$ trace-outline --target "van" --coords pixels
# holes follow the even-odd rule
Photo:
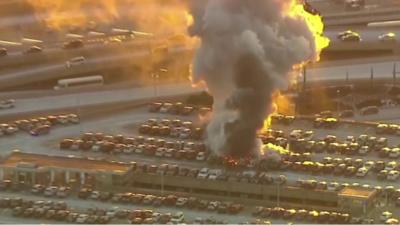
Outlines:
[[[79,57],[77,57],[73,58],[66,62],[66,68],[70,68],[74,66],[76,66],[83,65],[86,61],[85,57],[81,56]]]

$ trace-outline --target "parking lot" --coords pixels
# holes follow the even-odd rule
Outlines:
[[[154,110],[152,106],[110,113],[94,118],[87,118],[68,124],[53,126],[49,132],[36,136],[26,132],[17,132],[0,137],[1,156],[5,156],[15,149],[26,152],[50,155],[67,156],[81,156],[98,159],[128,162],[134,162],[147,165],[145,173],[155,173],[162,168],[161,164],[168,164],[167,168],[177,168],[169,175],[178,176],[187,175],[189,170],[198,169],[193,176],[219,180],[246,182],[263,182],[267,185],[285,185],[311,189],[336,191],[347,186],[360,186],[378,190],[381,194],[379,202],[384,206],[371,213],[371,217],[375,217],[385,210],[392,212],[394,216],[399,215],[400,211],[396,206],[397,199],[400,195],[396,190],[400,188],[397,184],[398,177],[388,179],[388,174],[379,175],[383,169],[399,171],[397,163],[388,168],[391,161],[396,161],[398,157],[381,156],[380,151],[371,149],[361,154],[357,151],[349,153],[336,150],[327,150],[335,144],[325,144],[324,150],[309,149],[286,156],[275,170],[265,170],[250,161],[245,162],[234,168],[215,159],[209,151],[205,149],[201,139],[195,135],[193,131],[204,126],[199,120],[200,109],[194,110],[186,115],[179,115],[175,112]],[[375,127],[340,125],[333,128],[316,128],[311,121],[296,120],[289,124],[282,124],[274,123],[269,132],[280,135],[280,141],[289,143],[295,134],[292,130],[313,131],[309,141],[314,141],[313,145],[324,140],[335,139],[329,143],[343,144],[348,142],[357,143],[362,139],[362,135],[375,136],[375,141],[384,137],[390,150],[398,145],[397,136],[389,134],[377,134]],[[260,215],[252,216],[254,205],[244,205],[244,211],[234,216],[188,209],[181,209],[165,206],[155,208],[147,206],[144,208],[173,213],[180,211],[184,212],[186,221],[194,220],[198,217],[207,218],[212,217],[222,222],[252,221]],[[121,208],[136,209],[144,206],[135,206],[79,199],[74,195],[64,200],[70,205],[82,210],[90,207],[111,208],[116,205]],[[277,218],[266,216],[264,220],[288,222],[296,219],[289,217]],[[1,193],[1,197],[12,197],[19,194],[7,191]],[[12,220],[12,213],[4,208],[3,214]],[[34,199],[40,198],[27,191],[23,195]],[[379,170],[375,168],[379,161],[384,162],[383,168]],[[362,176],[357,173],[365,167],[368,171]],[[168,127],[168,133],[162,133],[162,126]],[[342,171],[335,172],[336,167],[344,167]],[[190,129],[190,135],[185,135],[185,129]],[[178,134],[172,134],[177,131],[183,132]],[[19,216],[16,220],[24,220]],[[96,136],[102,136],[97,141]],[[293,148],[293,142],[288,147]],[[349,140],[351,135],[354,140]],[[120,223],[128,221],[118,221]]]

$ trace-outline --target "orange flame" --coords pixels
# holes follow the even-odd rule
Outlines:
[[[172,35],[175,34],[186,34],[186,30],[189,24],[193,23],[193,18],[189,15],[185,1],[179,0],[26,0],[33,8],[36,16],[39,20],[44,22],[47,27],[57,30],[67,29],[72,27],[79,28],[86,28],[92,22],[99,24],[112,24],[122,19],[127,22],[131,22],[135,25],[135,29],[151,33]]]
[[[328,38],[323,35],[324,30],[324,26],[323,21],[321,16],[312,14],[306,11],[304,5],[297,0],[293,0],[287,5],[285,15],[297,19],[301,19],[305,21],[314,38],[315,46],[316,50],[315,54],[315,58],[311,60],[316,61],[316,62],[320,60],[320,55],[321,51],[329,46],[330,42]],[[278,91],[275,95],[274,93],[272,106],[273,108],[273,113],[271,113],[265,121],[262,131],[268,130],[271,126],[271,116],[278,113],[278,109],[282,109],[283,108],[288,109],[292,108],[290,100],[281,95]],[[285,152],[284,149],[279,147],[272,144],[268,144],[270,145],[264,147],[275,150],[279,152]],[[305,66],[308,62],[302,62],[299,64],[294,66],[292,70],[299,70]],[[296,82],[296,77],[291,77],[292,81],[290,82]],[[288,114],[294,114],[294,110],[292,113],[285,113]],[[262,155],[264,153],[262,149],[261,151]]]
[[[319,61],[319,55],[323,49],[324,49],[329,46],[330,42],[328,38],[323,35],[324,30],[324,26],[322,18],[320,15],[315,15],[310,13],[306,11],[304,5],[300,3],[295,0],[292,0],[289,6],[289,10],[287,14],[290,17],[303,19],[307,24],[314,37],[317,54],[316,55],[315,61]]]

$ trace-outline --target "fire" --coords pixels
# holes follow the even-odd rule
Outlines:
[[[266,151],[272,151],[278,153],[280,155],[285,155],[289,153],[289,150],[286,149],[280,146],[272,144],[273,143],[269,143],[265,145],[264,146],[261,150],[261,155],[265,155],[266,153]]]
[[[296,1],[297,0],[292,0],[289,6],[288,16],[291,17],[301,18],[304,19],[308,26],[314,37],[317,52],[317,56],[316,61],[319,61],[319,55],[322,50],[329,46],[330,42],[328,38],[323,35],[324,30],[324,26],[323,21],[321,16],[317,14],[315,15],[310,13],[305,10],[304,4],[302,4]]]
[[[328,47],[330,43],[329,39],[323,35],[324,30],[324,26],[323,21],[321,16],[317,14],[313,14],[306,11],[304,4],[296,0],[291,0],[287,7],[286,15],[290,17],[303,19],[312,33],[315,43],[316,55],[313,61],[319,61],[320,57],[319,56],[322,50]],[[292,115],[295,113],[292,105],[290,100],[284,96],[282,96],[279,91],[274,94],[273,99],[272,108],[272,112],[264,122],[264,126],[261,132],[268,130],[271,126],[271,118],[274,114],[281,113]],[[279,153],[286,153],[289,151],[281,147],[272,144],[268,144],[260,151],[263,156],[265,153],[265,149],[273,150]],[[300,71],[308,62],[303,62],[292,67],[294,71]],[[296,82],[296,77],[292,76],[292,82]]]
[[[186,34],[187,27],[193,22],[193,18],[189,14],[185,2],[181,0],[25,0],[34,9],[35,15],[39,21],[43,21],[46,26],[51,29],[58,30],[68,29],[72,27],[85,29],[91,23],[110,25],[121,21],[128,22],[135,25],[135,29],[151,33],[168,35],[181,34]]]
[[[187,26],[187,27],[191,26],[194,22],[194,18],[193,17],[189,12],[190,11],[185,10],[184,15],[185,13],[185,18]]]

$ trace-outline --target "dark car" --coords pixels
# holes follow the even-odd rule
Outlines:
[[[47,125],[42,125],[44,126],[40,126],[35,128],[30,131],[30,134],[33,136],[37,136],[44,135],[49,133],[51,128]]]
[[[341,118],[349,118],[354,117],[354,112],[351,110],[344,110],[346,111],[342,111],[339,116]]]
[[[32,54],[39,53],[43,52],[43,49],[37,46],[31,46],[30,48],[25,51],[24,50],[24,54]]]
[[[65,139],[61,141],[59,145],[60,149],[70,149],[73,144],[74,144],[74,140],[70,139]]]
[[[73,49],[80,48],[84,47],[84,44],[82,40],[74,40],[64,43],[63,48],[66,49]]]
[[[12,184],[11,180],[4,180],[0,181],[0,190],[5,190],[11,187],[12,185]]]
[[[8,52],[6,48],[0,48],[0,57],[3,57],[8,55]]]
[[[153,103],[149,106],[149,112],[158,112],[162,106],[164,104],[157,102]]]
[[[92,191],[91,189],[87,188],[84,188],[80,189],[80,190],[78,194],[78,197],[84,199],[88,198],[90,195]]]

